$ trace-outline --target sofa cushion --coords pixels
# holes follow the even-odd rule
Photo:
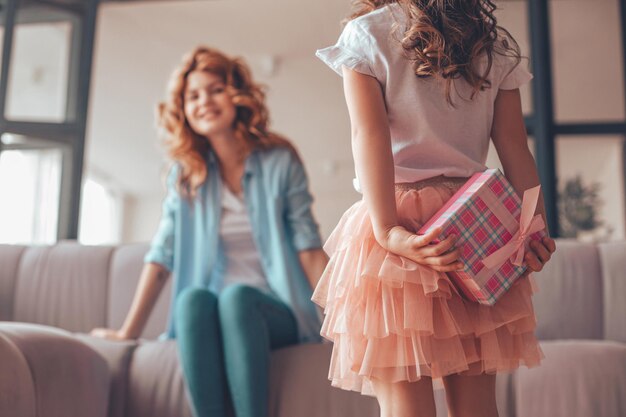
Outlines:
[[[533,299],[538,322],[536,334],[540,340],[571,339],[603,339],[603,288],[599,254],[596,245],[568,240],[558,240],[557,245],[557,250],[550,261],[541,272],[534,274],[539,290]]]
[[[377,401],[373,398],[331,387],[327,376],[331,345],[327,344],[293,346],[275,351],[272,355],[271,361],[269,403],[269,415],[276,417],[341,417],[346,416],[379,417]],[[175,340],[143,342],[134,352],[130,374],[127,415],[135,417],[151,416],[156,417],[178,416],[183,417],[191,416],[190,410],[181,369],[179,365]],[[231,404],[228,404],[228,415],[232,416]]]
[[[16,284],[13,320],[23,322],[45,324],[76,332],[87,332],[96,327],[105,326],[106,290],[109,264],[112,248],[97,246],[85,246],[72,242],[62,242],[54,246],[32,247],[26,250],[22,257]]]
[[[147,341],[141,344],[135,349],[129,372],[129,388],[127,394],[127,406],[126,415],[134,417],[192,417],[186,395],[186,391],[182,371],[179,365],[175,341],[170,339],[165,341]]]
[[[621,417],[626,415],[626,345],[617,342],[601,341],[569,340],[571,341],[554,341],[541,343],[546,356],[542,366],[532,369],[521,369],[517,372],[514,382],[515,387],[516,417],[553,417],[557,416],[578,417]]]
[[[120,246],[114,251],[111,262],[109,281],[109,293],[107,309],[107,326],[113,328],[120,328],[130,307],[140,276],[143,265],[143,258],[148,249],[148,244],[130,244]],[[165,331],[170,302],[172,279],[169,279],[162,291],[141,336],[143,338],[154,339]]]
[[[604,335],[605,339],[617,341],[626,342],[626,304],[625,300],[626,294],[626,241],[618,241],[599,245],[599,249],[604,281]]]
[[[332,387],[328,378],[328,373],[332,344],[311,344],[288,347],[273,352],[270,379],[269,408],[269,415],[279,417],[315,417],[319,416],[330,417],[356,416],[363,417],[379,417],[379,408],[376,399],[372,397],[363,396],[359,393],[347,391]]]
[[[27,363],[28,375],[34,388],[35,397],[33,401],[37,417],[62,417],[75,416],[106,417],[109,388],[109,373],[104,359],[90,348],[76,339],[68,332],[46,326],[20,323],[12,323],[2,322],[0,326],[0,334],[4,340],[9,340],[21,354]],[[2,416],[22,416],[15,413],[9,413]],[[24,372],[23,366],[22,369],[13,368],[20,372]],[[2,377],[4,378],[4,363]],[[23,379],[21,374],[19,381]]]
[[[110,377],[110,383],[108,409],[108,417],[125,417],[126,395],[128,387],[129,368],[133,352],[136,346],[136,342],[132,341],[113,341],[92,336],[85,334],[75,334],[76,338],[87,345],[104,358],[108,366]]]
[[[0,320],[12,320],[16,277],[22,254],[26,250],[26,246],[0,245]]]

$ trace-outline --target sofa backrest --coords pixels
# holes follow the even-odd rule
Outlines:
[[[600,259],[604,285],[603,290],[604,322],[604,338],[620,342],[626,343],[626,241],[620,241],[618,242],[612,242],[599,245]]]
[[[27,248],[19,254],[19,261],[13,277],[14,281],[12,298],[11,319],[15,321],[44,324],[60,327],[72,331],[88,331],[92,325],[104,325],[109,266],[113,248],[109,247],[85,246],[70,242],[63,242],[53,246],[35,246]],[[3,246],[3,251],[11,249]]]
[[[115,247],[84,246],[73,242],[62,242],[50,247],[28,247],[0,245],[0,320],[13,320],[52,325],[72,331],[87,332],[94,327],[120,327],[130,306],[143,264],[143,257],[148,248],[148,244],[134,244]],[[612,242],[598,245],[558,239],[558,249],[552,260],[542,272],[533,274],[540,290],[533,299],[538,319],[537,335],[541,339],[610,339],[626,343],[626,241]],[[142,336],[146,338],[156,338],[165,328],[171,293],[171,278],[160,297]]]
[[[540,339],[607,339],[626,342],[626,308],[623,303],[626,298],[626,241],[620,241],[600,244],[584,243],[571,240],[557,240],[557,251],[551,260],[541,272],[534,274],[539,291],[533,299],[538,320],[537,334]]]
[[[101,246],[85,246],[72,241],[64,241],[52,246],[33,246],[29,247],[6,245],[0,245],[0,319],[49,325],[76,332],[87,332],[96,327],[120,327],[131,303],[139,278],[139,273],[143,264],[143,256],[148,249],[148,244],[122,245],[117,247]],[[171,282],[164,289],[142,336],[146,338],[154,338],[164,332]]]
[[[143,258],[149,248],[148,244],[142,244],[119,245],[113,255],[110,269],[108,285],[107,316],[106,322],[108,327],[115,328],[120,328],[125,318],[131,304],[140,277],[140,273],[143,266]],[[151,339],[159,336],[165,329],[170,302],[172,281],[170,278],[162,291],[143,332],[142,337]]]
[[[538,290],[533,300],[538,321],[537,330],[537,336],[541,339],[603,339],[603,286],[599,255],[597,245],[574,241],[562,240],[557,242],[558,247],[552,259],[541,272],[533,274]]]

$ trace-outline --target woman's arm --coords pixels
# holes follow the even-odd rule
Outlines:
[[[437,244],[430,245],[431,241],[441,233],[441,229],[435,229],[425,235],[417,236],[398,225],[394,185],[394,168],[388,120],[382,90],[375,78],[347,68],[343,67],[344,90],[352,127],[352,146],[357,174],[362,188],[364,201],[368,208],[375,237],[379,244],[388,250],[440,271],[452,271],[462,268],[462,264],[458,262],[459,252],[453,246],[458,238],[451,235]]]
[[[321,247],[316,249],[303,250],[298,253],[299,260],[301,265],[312,288],[315,288],[328,262],[328,256]]]
[[[499,90],[494,107],[494,117],[491,132],[491,136],[500,160],[506,177],[520,196],[528,189],[540,184],[539,178],[534,159],[528,147],[526,130],[523,119],[519,89],[512,90]],[[531,270],[540,271],[545,263],[549,260],[556,247],[553,239],[547,237],[541,242],[531,242],[531,250],[526,255],[526,261]],[[537,206],[536,213],[541,214],[546,222],[544,200],[541,192]]]
[[[290,161],[288,171],[288,185],[286,193],[286,219],[293,244],[298,253],[299,262],[311,287],[315,288],[328,262],[328,257],[321,247],[322,244],[317,223],[314,218],[311,208],[313,199],[309,191],[308,180],[303,164],[296,155],[290,153]]]
[[[91,331],[91,334],[95,336],[118,340],[134,339],[138,338],[141,334],[163,287],[170,275],[169,271],[162,265],[155,263],[146,263],[143,267],[138,285],[128,314],[121,328],[118,330],[102,328],[97,328]]]

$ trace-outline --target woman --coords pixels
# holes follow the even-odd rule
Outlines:
[[[120,330],[96,329],[92,334],[113,339],[133,339],[140,335],[161,289],[170,273],[175,277],[171,314],[166,337],[176,337],[182,366],[197,417],[225,415],[223,368],[238,417],[266,416],[270,351],[290,344],[318,340],[320,321],[309,297],[327,261],[310,207],[312,202],[303,165],[292,145],[285,139],[267,129],[268,115],[263,91],[252,79],[248,68],[241,60],[230,58],[216,50],[199,46],[186,58],[170,80],[168,99],[159,105],[159,123],[166,135],[169,155],[176,162],[168,177],[168,193],[163,205],[162,219],[145,260],[145,265],[131,309]]]

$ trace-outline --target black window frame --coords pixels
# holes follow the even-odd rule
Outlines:
[[[2,62],[0,66],[0,136],[6,133],[37,139],[34,143],[44,141],[50,144],[42,144],[40,148],[57,147],[63,151],[63,157],[59,201],[59,214],[57,230],[57,240],[77,239],[80,214],[81,187],[83,172],[85,141],[94,40],[99,0],[44,0],[4,0],[1,4],[1,22],[4,28],[4,35],[2,43]],[[78,24],[73,24],[70,52],[66,114],[65,122],[22,121],[6,119],[6,103],[15,27],[20,1],[31,5],[55,8],[71,14]],[[0,153],[4,149],[20,149],[20,145],[4,146],[0,140]],[[36,149],[37,145],[26,144],[23,149]],[[45,22],[45,16],[41,16],[41,22]]]

